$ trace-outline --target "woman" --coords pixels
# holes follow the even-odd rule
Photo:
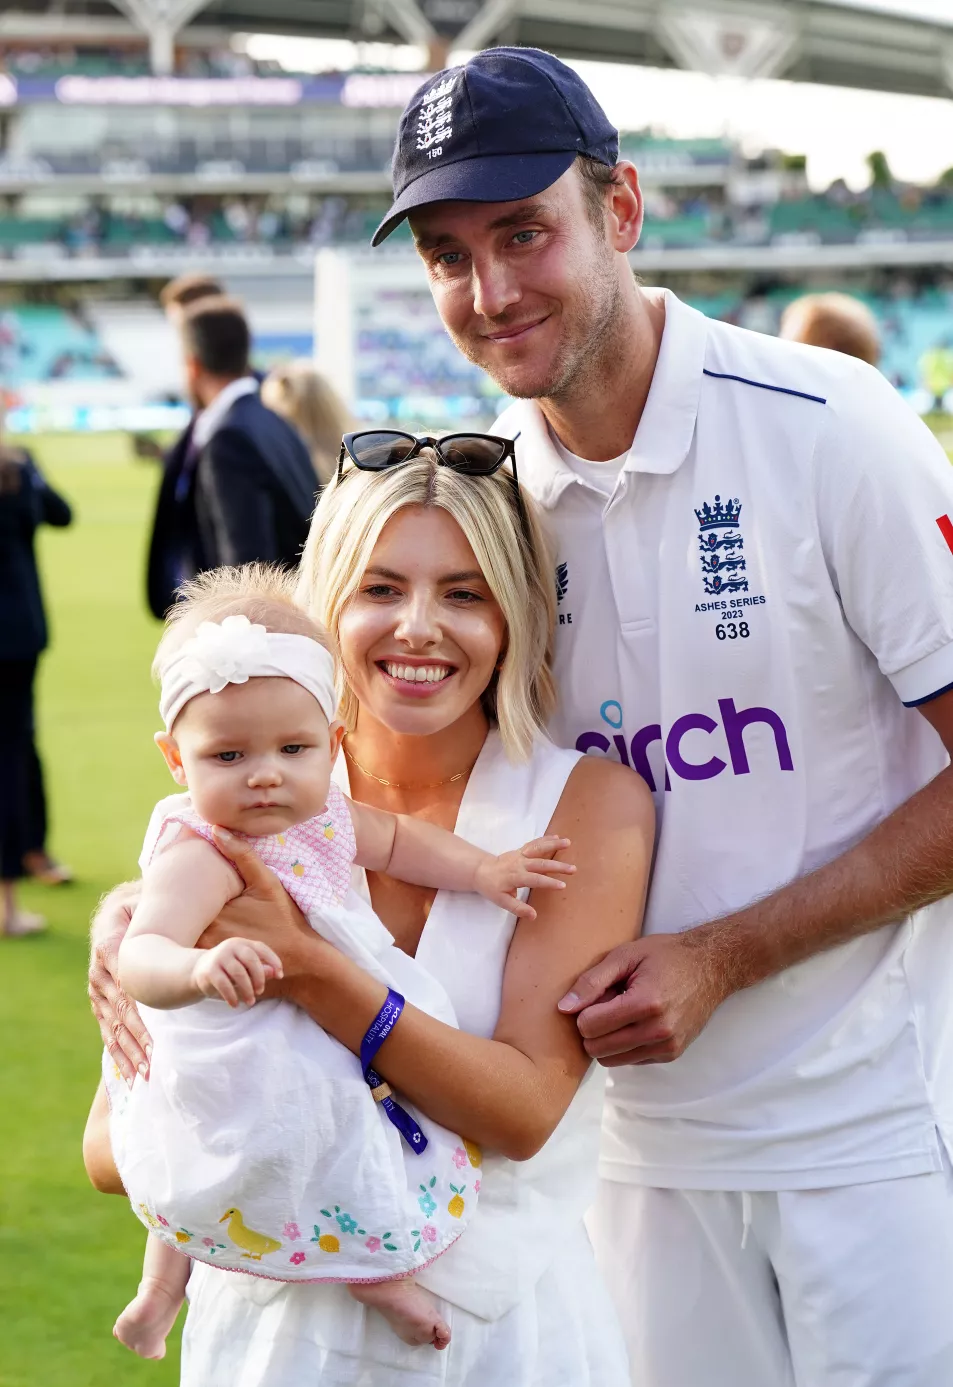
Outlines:
[[[34,933],[45,927],[43,918],[18,909],[15,882],[28,873],[53,883],[69,879],[69,873],[48,858],[45,851],[45,803],[41,769],[34,745],[33,691],[38,658],[47,645],[48,634],[34,549],[35,530],[44,523],[62,527],[71,524],[70,506],[48,484],[28,453],[2,443],[2,411],[0,411],[0,787],[0,933],[12,936]]]
[[[459,1032],[407,1007],[378,1054],[374,1068],[432,1119],[469,1136],[487,1151],[478,1216],[459,1242],[419,1278],[440,1297],[454,1337],[446,1354],[407,1347],[336,1285],[281,1287],[199,1266],[192,1271],[182,1384],[287,1387],[440,1383],[460,1387],[627,1387],[624,1351],[581,1224],[595,1176],[601,1091],[573,1023],[556,1005],[580,972],[639,929],[653,837],[651,804],[644,784],[625,767],[556,750],[541,731],[554,697],[549,658],[554,602],[551,563],[527,499],[521,502],[509,472],[465,477],[426,450],[380,473],[348,467],[321,499],[302,564],[301,593],[339,642],[343,672],[341,714],[348,726],[339,778],[354,798],[454,828],[487,848],[552,832],[570,838],[577,872],[566,892],[540,894],[530,926],[469,897],[430,892],[373,874],[367,881],[370,901],[400,946],[438,976],[450,993],[462,1028]],[[248,888],[204,941],[242,933],[266,940],[283,958],[286,994],[355,1053],[384,999],[379,985],[302,925],[287,897],[247,847],[235,840],[230,849]],[[131,889],[105,906],[95,929],[90,993],[108,1046],[127,1077],[147,1063],[144,1032],[113,983],[115,950],[125,928]],[[87,1129],[86,1165],[98,1189],[117,1190],[100,1096]]]
[[[330,384],[309,359],[301,358],[273,368],[261,385],[261,399],[266,406],[283,417],[298,431],[308,448],[319,483],[324,487],[334,474],[342,435],[349,426],[347,409]]]

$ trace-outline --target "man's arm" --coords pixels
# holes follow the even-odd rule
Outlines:
[[[576,1013],[587,1052],[608,1066],[668,1061],[677,1058],[704,1028],[716,1008],[728,997],[818,953],[865,935],[953,892],[953,769],[951,765],[891,814],[854,848],[768,897],[722,919],[673,935],[652,935],[613,950],[602,962],[581,976],[560,1006],[563,1011]],[[953,755],[953,691],[946,691],[919,708]],[[625,992],[599,1000],[622,982]]]
[[[216,534],[219,559],[224,566],[279,559],[273,500],[268,484],[269,475],[267,467],[249,440],[240,431],[224,428],[213,434],[198,467],[198,482]]]

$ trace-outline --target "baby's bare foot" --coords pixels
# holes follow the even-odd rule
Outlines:
[[[451,1335],[449,1327],[439,1314],[434,1299],[411,1278],[368,1284],[351,1284],[348,1289],[354,1298],[380,1312],[402,1340],[413,1346],[429,1344],[438,1349],[445,1349],[450,1341]]]
[[[143,1280],[135,1298],[119,1317],[113,1329],[114,1337],[125,1346],[145,1359],[162,1359],[166,1353],[165,1340],[173,1327],[183,1300],[159,1282]]]

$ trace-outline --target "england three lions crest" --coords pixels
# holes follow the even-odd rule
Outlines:
[[[453,135],[452,119],[453,92],[459,74],[453,74],[424,93],[416,127],[416,150],[421,151],[431,151],[431,156],[441,153],[443,146]]]
[[[741,502],[737,498],[724,501],[716,494],[713,506],[705,502],[700,509],[694,508],[699,526],[699,548],[704,590],[707,595],[718,596],[728,593],[748,591],[748,581],[745,576],[746,564],[743,554],[744,544],[740,529]]]

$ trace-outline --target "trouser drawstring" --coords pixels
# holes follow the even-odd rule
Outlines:
[[[750,1193],[746,1192],[742,1192],[741,1198],[742,1216],[742,1230],[741,1247],[743,1251],[746,1246],[752,1221],[752,1199]]]

